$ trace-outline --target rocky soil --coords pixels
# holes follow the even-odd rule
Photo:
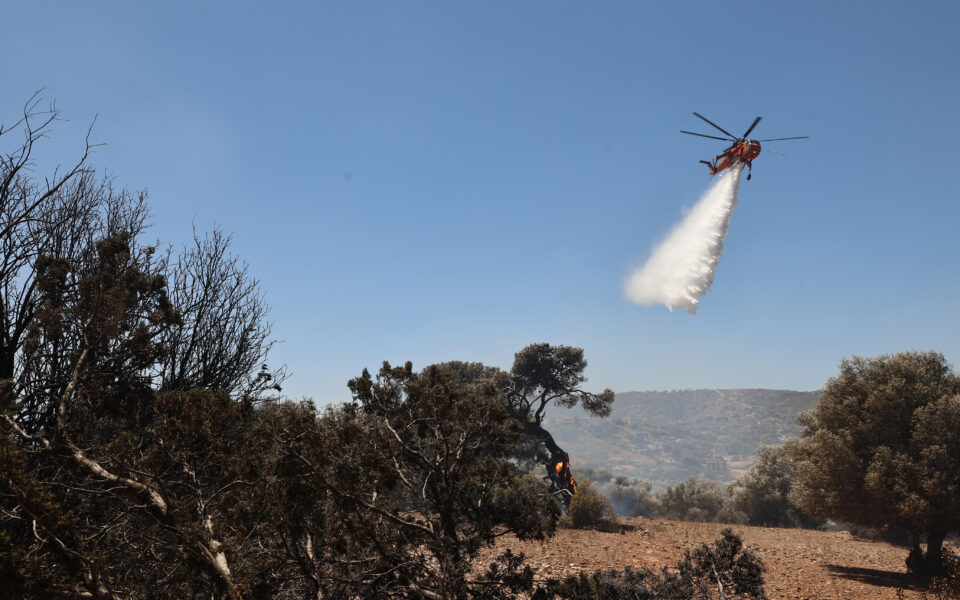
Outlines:
[[[770,599],[796,599],[893,600],[897,598],[897,588],[903,588],[905,598],[917,598],[920,588],[907,576],[904,562],[908,550],[890,544],[856,539],[846,532],[832,532],[740,526],[731,526],[743,539],[745,546],[756,549],[767,566],[766,589]],[[486,550],[484,561],[507,548],[524,553],[539,577],[551,577],[599,569],[621,569],[626,566],[658,570],[663,566],[673,567],[685,549],[717,539],[724,524],[695,523],[637,518],[624,521],[623,533],[606,533],[594,531],[561,529],[554,538],[545,542],[521,542],[513,538],[502,538],[495,548]]]

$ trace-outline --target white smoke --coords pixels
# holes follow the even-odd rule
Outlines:
[[[720,260],[732,213],[737,201],[742,165],[737,164],[723,173],[687,215],[653,251],[646,263],[631,274],[625,283],[625,292],[630,299],[639,304],[664,304],[670,309],[679,307],[691,314],[696,314],[699,300],[711,286],[716,266]]]

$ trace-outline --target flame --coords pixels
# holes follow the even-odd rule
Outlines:
[[[577,486],[570,469],[569,457],[566,453],[560,452],[559,459],[555,464],[554,469],[556,474],[557,484],[560,489],[564,489],[569,491],[574,495],[577,491]]]

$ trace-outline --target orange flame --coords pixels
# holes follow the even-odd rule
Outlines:
[[[569,456],[563,453],[559,456],[560,460],[555,465],[554,469],[558,480],[558,485],[561,489],[565,489],[574,494],[577,492],[577,486],[570,469]]]

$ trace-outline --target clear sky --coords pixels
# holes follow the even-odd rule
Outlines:
[[[585,348],[591,389],[639,390],[714,387],[820,388],[843,357],[935,348],[960,365],[960,2],[937,2],[578,2],[553,0],[268,2],[45,2],[6,2],[1,43],[0,122],[13,122],[30,94],[42,86],[69,118],[41,150],[37,173],[77,156],[87,124],[99,114],[93,138],[107,143],[92,160],[125,187],[150,191],[157,239],[178,244],[215,224],[228,231],[267,295],[279,340],[274,361],[287,363],[294,374],[284,391],[322,403],[349,400],[346,380],[381,362],[473,360],[508,368],[520,347],[541,341]],[[722,151],[723,143],[679,134],[680,129],[712,133],[690,113],[699,112],[737,134],[759,114],[758,138],[810,135],[812,139],[767,145],[743,185],[716,278],[695,315],[630,304],[621,283],[710,185],[702,160]]]

